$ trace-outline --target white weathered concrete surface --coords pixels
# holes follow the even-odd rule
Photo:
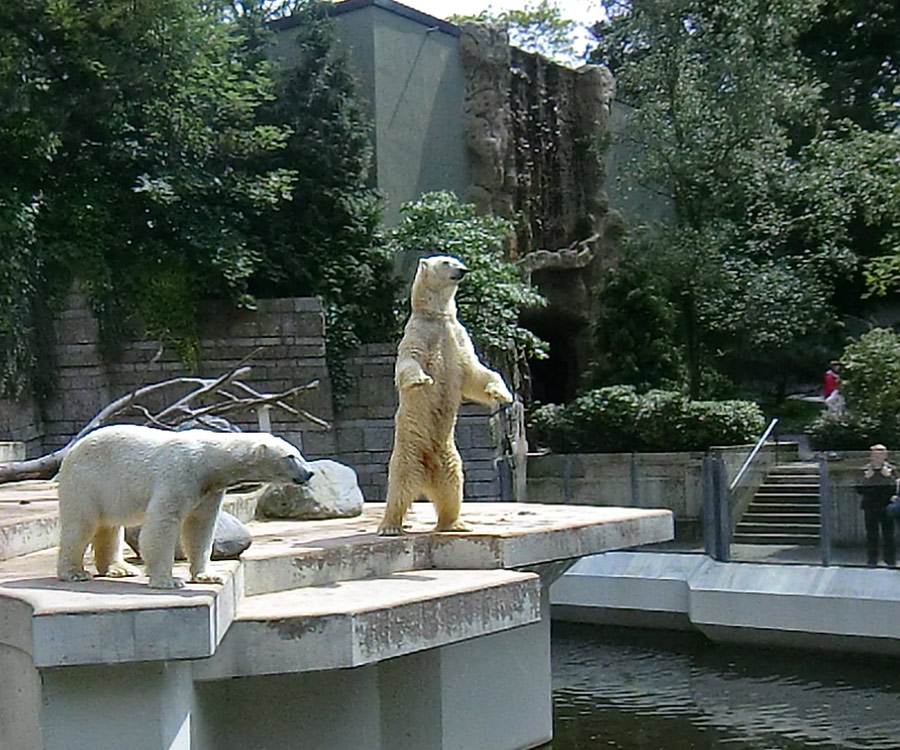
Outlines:
[[[862,652],[900,654],[900,575],[896,570],[751,563],[720,563],[698,554],[635,552],[613,552],[583,559],[551,587],[554,617],[568,620],[663,627],[695,628],[714,640],[821,649],[857,650]]]
[[[214,657],[197,663],[195,675],[199,679],[309,671],[355,667],[537,622],[540,618],[540,581],[537,575],[504,571],[421,570],[398,573],[386,577],[337,582],[329,585],[248,597],[243,601],[234,624]]]
[[[574,557],[627,544],[657,542],[672,536],[670,512],[481,503],[463,509],[472,533],[436,534],[432,506],[418,503],[410,515],[409,534],[397,539],[376,536],[382,506],[368,507],[359,518],[309,522],[261,522],[249,524],[256,541],[241,561],[212,564],[226,583],[166,591],[148,589],[144,578],[63,583],[56,580],[54,548],[0,561],[0,748],[66,750],[75,747],[114,747],[127,735],[130,748],[213,750],[295,746],[299,738],[318,750],[344,750],[349,747],[379,750],[518,750],[543,744],[551,735],[547,580]]]

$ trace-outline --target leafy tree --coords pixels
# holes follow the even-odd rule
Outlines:
[[[888,130],[900,124],[900,64],[900,6],[893,0],[829,0],[819,4],[816,20],[798,38],[799,49],[810,59],[820,79],[825,82],[824,99],[834,120],[846,118],[866,130]]]
[[[900,335],[888,328],[875,328],[849,342],[841,357],[842,368],[840,389],[846,400],[846,410],[839,414],[826,412],[810,427],[816,447],[827,449],[863,449],[876,442],[894,445],[900,440]]]
[[[259,120],[269,127],[287,127],[291,130],[283,149],[264,156],[267,170],[292,168],[296,173],[288,205],[273,204],[255,217],[251,230],[259,246],[260,261],[249,287],[258,296],[321,296],[327,311],[326,343],[329,367],[338,397],[348,384],[344,360],[347,353],[361,343],[384,341],[396,327],[398,284],[393,272],[393,259],[380,230],[380,197],[370,185],[372,160],[371,127],[359,100],[346,55],[336,44],[335,27],[325,2],[294,3],[292,28],[289,32],[295,53],[276,77],[275,97],[260,109]],[[243,3],[242,21],[252,28],[245,36],[254,44],[250,54],[265,50],[271,39],[258,31],[259,20],[274,11],[269,3]]]
[[[451,20],[456,23],[466,20],[472,20],[506,28],[512,45],[530,52],[538,53],[548,58],[563,62],[569,62],[583,57],[583,53],[575,47],[576,31],[579,24],[570,19],[566,19],[556,0],[534,0],[521,9],[512,9],[496,12],[489,9],[472,16],[451,15]]]
[[[641,137],[643,156],[631,166],[644,183],[672,198],[675,220],[668,226],[646,228],[631,237],[648,266],[661,270],[666,297],[677,307],[690,393],[698,396],[705,371],[712,369],[741,375],[750,361],[764,363],[808,347],[834,324],[834,305],[849,302],[834,294],[835,287],[851,278],[859,257],[882,252],[893,240],[889,230],[871,247],[871,235],[897,222],[888,185],[898,176],[896,159],[876,165],[877,155],[890,153],[890,144],[873,141],[868,133],[829,121],[820,105],[821,87],[798,50],[799,37],[818,21],[817,4],[799,0],[721,0],[713,4],[693,0],[638,0],[608,3],[609,20],[597,27],[599,45],[594,59],[611,65],[624,98],[636,108],[628,129]]]
[[[396,254],[420,257],[437,254],[452,255],[462,260],[471,269],[456,296],[459,318],[469,332],[478,350],[496,364],[510,369],[528,358],[543,358],[547,356],[545,343],[517,322],[521,309],[543,306],[545,300],[522,280],[515,265],[504,258],[504,247],[513,227],[501,218],[477,215],[473,205],[460,203],[453,194],[445,192],[424,194],[418,201],[405,204],[401,209],[402,219],[391,235],[389,246]]]
[[[47,326],[36,323],[41,309],[59,299],[77,276],[101,322],[106,342],[113,343],[131,313],[140,312],[152,333],[180,347],[185,358],[192,357],[197,299],[210,294],[245,302],[248,280],[261,258],[248,233],[248,218],[288,198],[295,175],[289,168],[263,168],[259,155],[284,148],[288,130],[255,122],[258,107],[273,95],[267,64],[245,65],[237,38],[215,8],[184,0],[124,4],[113,0],[84,3],[27,0],[0,6],[0,147],[7,166],[0,177],[0,203],[2,254],[0,330],[5,344],[2,386],[6,392],[20,393],[43,370],[40,361]]]

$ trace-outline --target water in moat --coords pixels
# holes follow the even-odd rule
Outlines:
[[[541,750],[805,750],[897,750],[900,746],[900,660],[715,645],[698,635],[665,631],[649,631],[554,623],[553,634],[554,741]]]

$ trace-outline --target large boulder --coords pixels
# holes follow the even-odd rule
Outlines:
[[[352,517],[361,514],[363,506],[363,496],[358,484],[356,472],[350,467],[335,461],[326,459],[307,463],[314,476],[305,485],[288,485],[272,484],[262,487],[257,493],[256,518],[286,518],[298,520],[315,520]]]
[[[246,526],[237,518],[226,511],[220,509],[216,520],[211,559],[216,560],[235,559],[252,544],[252,537]],[[125,535],[126,541],[138,555],[140,555],[139,540],[140,526],[126,528]],[[175,557],[179,560],[186,559],[179,539],[176,544]]]

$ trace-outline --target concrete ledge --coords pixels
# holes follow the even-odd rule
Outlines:
[[[168,592],[146,588],[146,577],[127,579],[96,579],[87,582],[65,583],[55,579],[56,550],[47,550],[0,564],[0,642],[30,654],[37,667],[203,658],[213,653],[233,620],[238,600],[242,594],[242,579],[239,562],[233,561],[213,563],[212,568],[226,579],[223,585],[192,584],[189,588]],[[186,566],[178,565],[175,573],[187,578]]]
[[[303,672],[354,667],[538,622],[540,618],[540,580],[537,575],[501,571],[428,570],[393,574],[385,577],[340,582],[324,587],[313,587],[244,598],[233,626],[214,657],[195,664],[195,679],[207,680],[228,677]]]
[[[581,560],[550,589],[554,617],[579,621],[659,627],[693,627],[715,641],[748,642],[764,645],[861,651],[859,652],[900,654],[900,619],[896,614],[900,605],[900,572],[894,570],[748,563],[718,563],[702,555],[642,552],[614,552]]]

